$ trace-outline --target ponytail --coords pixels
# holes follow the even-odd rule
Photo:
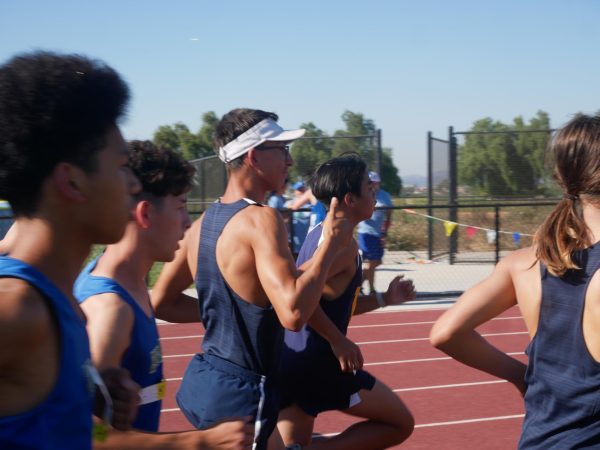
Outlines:
[[[573,259],[573,253],[591,245],[588,228],[583,219],[581,210],[576,203],[581,201],[576,196],[567,195],[559,203],[538,229],[534,237],[534,243],[537,258],[546,266],[552,275],[562,277],[568,269],[579,270],[580,268]]]

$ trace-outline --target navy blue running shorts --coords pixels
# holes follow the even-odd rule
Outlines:
[[[345,410],[359,403],[359,390],[373,390],[376,380],[371,374],[363,370],[358,370],[353,373],[342,372],[336,359],[325,359],[311,364],[306,360],[294,366],[295,370],[285,370],[285,375],[281,381],[281,409],[294,404],[301,408],[307,414],[315,417],[322,412],[332,410]]]
[[[256,450],[266,449],[268,439],[276,425],[279,405],[279,396],[278,389],[265,377],[241,367],[221,358],[207,354],[196,354],[189,364],[176,397],[177,402],[181,410],[189,421],[198,429],[204,429],[212,426],[223,419],[244,416],[251,416],[255,424],[255,436]]]

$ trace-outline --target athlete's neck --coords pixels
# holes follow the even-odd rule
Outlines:
[[[146,291],[146,276],[155,262],[150,254],[151,249],[144,241],[143,237],[134,221],[131,221],[127,227],[124,236],[118,243],[107,246],[106,250],[100,259],[93,273],[102,276],[106,276],[116,281],[129,291]]]
[[[78,239],[77,230],[64,223],[58,224],[47,218],[22,218],[17,219],[17,224],[8,253],[12,257],[20,260],[36,268],[55,284],[67,297],[72,297],[72,287],[84,261],[91,249],[91,244],[83,239]]]
[[[590,239],[592,243],[600,242],[600,208],[591,203],[587,201],[582,201],[582,206],[583,218],[589,230],[590,234]]]
[[[235,202],[243,198],[249,199],[259,203],[264,203],[268,187],[266,187],[264,181],[254,174],[242,169],[235,172],[230,172],[228,183],[225,192],[221,198],[221,202],[226,204]]]

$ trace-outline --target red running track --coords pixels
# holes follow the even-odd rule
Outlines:
[[[393,447],[412,450],[423,449],[464,450],[468,449],[503,450],[516,448],[524,411],[522,399],[516,389],[507,383],[456,362],[431,346],[428,341],[429,330],[435,320],[444,310],[405,310],[389,312],[376,312],[354,317],[350,325],[348,336],[360,346],[365,359],[365,368],[395,391],[409,407],[415,417],[416,431],[402,446]],[[192,428],[177,407],[174,397],[187,364],[192,355],[199,350],[204,329],[198,324],[160,324],[159,329],[163,353],[165,376],[168,381],[167,396],[164,400],[160,431],[186,430]],[[517,308],[511,308],[499,317],[481,326],[478,331],[500,349],[526,362],[523,352],[529,340],[524,323]],[[359,419],[337,412],[327,412],[316,419],[315,432],[322,434],[338,433]]]

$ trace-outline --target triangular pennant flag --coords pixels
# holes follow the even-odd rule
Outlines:
[[[467,226],[466,229],[466,233],[468,238],[471,238],[476,234],[477,230],[477,229],[471,226]]]
[[[492,230],[487,230],[486,234],[487,240],[488,243],[491,244],[495,242],[496,240],[496,231]]]
[[[446,236],[449,237],[451,236],[457,226],[457,223],[454,222],[444,221],[444,227]]]
[[[513,240],[514,244],[518,247],[520,246],[520,240],[521,236],[519,232],[514,232],[512,235]]]

